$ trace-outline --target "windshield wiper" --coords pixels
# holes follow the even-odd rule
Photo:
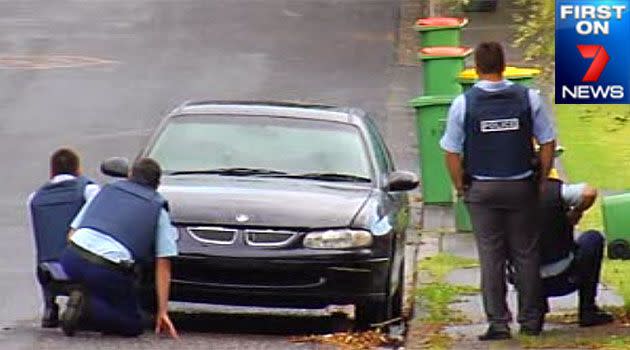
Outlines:
[[[327,181],[352,182],[371,182],[372,179],[361,176],[349,174],[339,173],[306,173],[302,174],[298,174],[278,175],[280,177],[294,178],[305,179],[322,180]]]
[[[215,175],[236,176],[266,175],[283,175],[287,174],[286,172],[269,169],[259,168],[234,167],[230,168],[221,168],[202,170],[194,170],[172,171],[165,174],[171,176],[182,175],[205,174]]]

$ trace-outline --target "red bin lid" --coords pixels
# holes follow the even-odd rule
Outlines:
[[[429,47],[420,49],[420,54],[421,58],[429,58],[452,57],[465,57],[469,55],[473,52],[473,49],[469,47],[437,46],[439,47]]]
[[[465,26],[468,22],[468,18],[444,17],[431,17],[427,18],[421,18],[416,21],[416,25],[420,27],[461,27]]]

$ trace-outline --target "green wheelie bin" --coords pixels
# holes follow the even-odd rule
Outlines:
[[[608,245],[607,250],[608,258],[613,259],[630,259],[630,214],[630,193],[625,193],[613,195],[605,196],[602,201],[602,210],[605,234]]]
[[[417,20],[413,28],[418,32],[418,36],[420,40],[420,47],[449,46],[461,46],[461,31],[468,23],[468,18],[434,17],[430,18],[422,18]]]
[[[464,202],[462,197],[458,197],[455,203],[454,211],[455,213],[455,223],[457,232],[473,232],[470,216],[467,208]]]
[[[504,77],[509,80],[516,83],[522,84],[529,87],[534,87],[536,77],[540,75],[541,70],[537,68],[526,68],[507,66],[504,73]],[[474,68],[468,68],[459,73],[458,78],[459,83],[461,84],[464,91],[466,91],[472,87],[478,80],[478,76]]]
[[[473,51],[470,47],[429,47],[420,49],[419,56],[423,64],[423,94],[436,96],[441,95],[456,95],[462,92],[462,88],[457,79],[458,76],[465,66],[464,61]]]
[[[455,96],[421,96],[410,101],[411,106],[415,108],[416,124],[416,131],[418,139],[418,144],[420,156],[420,169],[422,180],[422,191],[424,203],[428,204],[449,205],[453,203],[453,191],[449,174],[444,161],[444,154],[439,145],[439,141],[445,129],[448,109]]]

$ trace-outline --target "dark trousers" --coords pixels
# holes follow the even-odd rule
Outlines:
[[[43,299],[43,303],[45,308],[51,308],[56,307],[56,294],[52,290],[50,283],[50,277],[46,274],[37,266],[36,272],[37,278],[40,285],[41,290]]]
[[[605,240],[603,236],[599,231],[591,230],[582,234],[576,241],[576,246],[575,257],[572,266],[565,272],[553,277],[543,279],[543,288],[545,297],[551,297],[567,295],[577,290],[579,291],[579,306],[581,310],[586,310],[591,309],[595,306],[595,302],[600,275],[604,251],[604,244]]]
[[[137,292],[135,285],[135,279],[133,275],[114,270],[88,261],[79,255],[71,248],[66,248],[60,260],[63,267],[70,278],[80,284],[84,289],[88,298],[85,328],[92,330],[127,336],[136,336],[143,332],[142,318],[140,314]]]
[[[536,219],[537,201],[537,190],[534,181],[525,181],[473,181],[470,187],[465,194],[465,201],[469,210],[480,259],[481,271],[481,286],[484,308],[490,326],[505,327],[511,320],[511,315],[506,302],[507,287],[506,282],[506,263],[511,260],[515,269],[515,279],[522,282],[518,295],[518,323],[530,327],[539,327],[543,311],[541,305],[542,290],[540,274],[539,241],[539,232]]]

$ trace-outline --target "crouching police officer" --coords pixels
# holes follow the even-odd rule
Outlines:
[[[597,195],[597,191],[584,183],[576,184],[566,184],[554,177],[547,182],[540,209],[539,218],[542,224],[541,246],[542,256],[541,275],[543,279],[543,287],[546,311],[548,312],[547,298],[566,295],[578,290],[579,296],[579,326],[586,327],[609,323],[613,321],[613,317],[599,309],[596,305],[596,299],[604,248],[604,237],[600,232],[593,230],[586,231],[574,242],[574,227],[582,217],[582,213],[591,207],[595,201]]]
[[[541,287],[539,249],[539,233],[536,216],[539,189],[546,179],[552,163],[555,146],[555,132],[538,94],[521,85],[511,83],[503,78],[505,63],[503,48],[497,42],[486,42],[478,45],[475,51],[475,66],[480,79],[469,91],[454,100],[449,112],[446,130],[440,144],[446,152],[446,162],[454,185],[459,195],[463,194],[470,214],[480,259],[483,303],[489,325],[487,332],[479,337],[480,340],[494,340],[510,338],[509,324],[511,317],[506,301],[506,264],[508,260],[513,261],[516,267],[516,279],[523,282],[519,293],[518,318],[522,333],[529,335],[539,335],[542,329]],[[533,149],[532,137],[542,146],[537,161],[539,168],[537,173],[534,165],[536,156]]]
[[[71,224],[70,242],[61,258],[61,263],[71,279],[79,283],[82,288],[71,291],[66,310],[61,316],[62,328],[66,335],[71,336],[80,328],[127,336],[137,336],[143,332],[143,323],[139,310],[140,306],[135,286],[137,277],[134,273],[134,265],[155,261],[155,279],[158,304],[155,329],[156,333],[166,330],[172,337],[177,337],[177,333],[167,313],[171,273],[170,257],[177,254],[177,232],[170,222],[165,199],[156,191],[162,171],[156,161],[145,157],[134,163],[127,180],[118,181],[104,186],[97,196],[87,203]]]
[[[37,261],[37,276],[41,287],[45,309],[41,323],[43,328],[53,328],[58,326],[58,316],[59,308],[56,302],[56,292],[52,289],[49,277],[41,268],[42,263],[54,262],[58,261],[67,243],[67,234],[70,224],[83,205],[93,197],[99,191],[99,186],[95,184],[89,179],[81,175],[80,160],[78,155],[71,149],[63,148],[54,152],[50,159],[50,180],[30,196],[28,202],[30,217],[36,245]]]

